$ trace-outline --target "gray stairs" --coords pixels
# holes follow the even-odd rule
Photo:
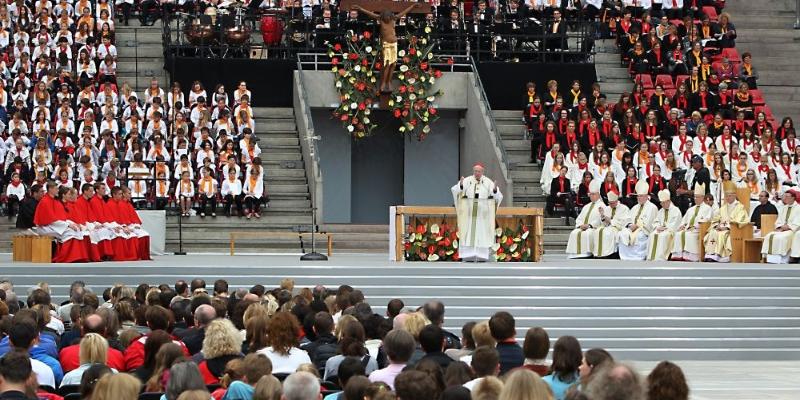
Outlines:
[[[796,78],[800,71],[800,67],[794,58],[800,51],[800,32],[791,28],[795,20],[794,12],[796,5],[795,0],[753,0],[746,2],[729,2],[726,10],[730,12],[737,31],[736,47],[740,54],[750,52],[753,56],[753,63],[759,72],[758,88],[763,92],[767,105],[771,108],[778,124],[783,117],[790,116],[796,121],[800,116],[800,108],[797,103],[800,98],[800,83]]]
[[[222,256],[190,256],[182,258],[163,258],[144,263],[69,265],[69,274],[63,274],[63,266],[4,265],[3,276],[13,280],[20,294],[43,277],[49,282],[55,304],[65,300],[70,281],[81,278],[97,291],[118,282],[135,286],[141,282],[171,284],[178,279],[204,278],[209,284],[219,278],[225,278],[232,288],[251,288],[255,283],[275,288],[282,277],[293,277],[298,289],[322,284],[330,288],[345,283],[363,291],[374,312],[383,314],[390,299],[401,298],[411,311],[431,299],[439,299],[446,304],[445,328],[457,334],[464,322],[484,320],[498,310],[507,310],[516,317],[517,335],[521,341],[529,327],[541,326],[547,329],[553,341],[564,334],[577,336],[583,348],[606,347],[618,360],[798,360],[800,353],[800,269],[790,266],[728,264],[721,267],[711,264],[673,263],[650,263],[643,269],[639,263],[622,263],[610,260],[586,260],[560,264],[549,256],[543,264],[500,267],[494,264],[406,263],[399,269],[382,255],[340,257],[325,265],[300,263],[295,256],[237,257],[233,262]]]
[[[542,167],[530,162],[530,140],[525,138],[525,128],[521,110],[492,110],[493,117],[510,160],[509,172],[514,183],[513,191],[514,195],[514,206],[521,207],[545,208],[545,199],[539,182]],[[565,248],[571,226],[565,226],[564,218],[545,218],[545,250],[548,254],[563,253]]]
[[[613,39],[605,39],[595,42],[595,66],[596,72],[602,91],[607,97],[607,105],[617,103],[621,94],[626,91],[629,92],[632,88],[632,81],[628,72],[627,68],[621,65],[621,58],[619,52]]]
[[[160,23],[150,26],[142,27],[137,18],[131,18],[127,27],[118,23],[115,37],[118,51],[118,83],[127,82],[141,95],[142,91],[148,87],[151,79],[157,79],[161,88],[168,92],[169,78],[164,68],[162,36],[162,27]],[[184,87],[184,91],[189,89]]]

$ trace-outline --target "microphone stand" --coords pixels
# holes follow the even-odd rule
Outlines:
[[[329,259],[326,255],[316,252],[315,245],[315,233],[317,229],[316,218],[316,207],[311,206],[311,211],[312,220],[311,235],[311,252],[303,255],[300,258],[301,261],[326,261]]]

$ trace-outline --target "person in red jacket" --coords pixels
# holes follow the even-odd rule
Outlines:
[[[37,234],[55,237],[59,242],[56,252],[51,260],[56,263],[88,262],[88,251],[83,241],[84,233],[78,224],[69,218],[81,219],[74,213],[70,216],[68,212],[68,206],[71,202],[70,191],[67,187],[58,188],[54,183],[48,183],[48,193],[37,206],[34,218]]]
[[[65,373],[74,370],[80,366],[80,344],[75,344],[64,347],[59,353],[59,361]],[[81,336],[82,337],[89,333],[96,333],[106,337],[106,325],[102,317],[97,314],[92,314],[85,317],[80,328]],[[107,360],[106,364],[111,368],[121,371],[125,371],[125,361],[123,353],[115,348],[108,347]]]
[[[113,261],[134,261],[138,260],[138,253],[139,239],[128,226],[130,218],[123,204],[125,202],[121,187],[114,187],[111,191],[111,197],[106,203],[106,213],[118,236],[112,240],[113,252]]]
[[[128,226],[136,236],[138,240],[138,245],[137,249],[138,255],[138,260],[150,260],[150,236],[142,227],[142,222],[133,206],[131,194],[131,190],[127,187],[122,188],[124,202],[121,204],[122,210],[125,213]]]
[[[95,194],[89,199],[91,215],[95,223],[102,226],[107,232],[107,238],[98,242],[103,259],[108,260],[113,259],[113,250],[112,241],[118,236],[108,215],[107,207],[105,198],[108,186],[103,182],[95,182],[94,189]]]
[[[125,365],[124,371],[133,371],[144,364],[145,354],[145,344],[150,334],[146,334],[132,341],[124,353]],[[173,317],[170,311],[163,307],[159,306],[149,306],[145,313],[145,317],[148,327],[153,331],[160,330],[170,332],[172,327]],[[191,356],[184,343],[172,337],[174,343],[180,346],[187,357]]]

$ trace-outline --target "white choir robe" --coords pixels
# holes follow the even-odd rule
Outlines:
[[[647,259],[651,261],[658,260],[667,260],[673,247],[673,242],[674,234],[680,225],[682,219],[682,215],[678,207],[671,203],[669,208],[663,208],[657,212],[653,225],[652,231],[648,240]]]
[[[593,255],[596,257],[606,257],[616,252],[618,247],[617,240],[618,233],[630,223],[630,209],[619,201],[616,207],[606,207],[605,214],[608,219],[599,228],[595,230],[593,241],[594,242]]]
[[[636,231],[631,231],[630,226],[627,226],[618,233],[619,256],[623,260],[644,260],[646,256],[647,243],[658,209],[652,202],[648,201],[643,205],[637,203],[630,211],[631,220],[628,225],[637,225]]]
[[[683,229],[679,229],[674,236],[672,254],[673,258],[680,258],[687,261],[698,261],[700,250],[699,240],[700,224],[710,221],[713,216],[712,212],[712,208],[703,202],[688,209],[681,222]]]
[[[794,243],[793,238],[795,233],[800,227],[800,207],[796,202],[791,205],[786,205],[780,208],[775,225],[776,231],[771,232],[764,237],[761,253],[766,256],[767,262],[772,263],[787,263],[791,251]],[[785,225],[789,225],[790,230],[778,232],[777,229]]]
[[[601,198],[596,201],[583,206],[580,213],[576,219],[575,229],[570,233],[566,249],[567,256],[570,258],[588,257],[592,255],[594,230],[602,224],[600,213],[600,208],[608,208],[603,202]],[[579,227],[583,225],[589,225],[589,228],[583,230]]]
[[[458,183],[451,188],[457,213],[457,221],[459,229],[459,257],[465,261],[486,261],[490,259],[492,248],[496,242],[495,237],[495,215],[497,207],[501,204],[503,196],[499,189],[493,193],[495,186],[492,180],[486,177],[482,177],[479,182],[474,176],[465,177],[462,183]]]

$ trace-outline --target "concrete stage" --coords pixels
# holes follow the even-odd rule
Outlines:
[[[376,312],[383,313],[390,298],[402,298],[408,307],[414,308],[435,297],[446,303],[445,328],[459,334],[463,322],[485,319],[497,310],[509,310],[517,319],[518,335],[521,341],[527,328],[540,325],[548,330],[553,341],[562,334],[578,336],[584,349],[603,346],[619,359],[630,360],[645,372],[661,359],[677,360],[687,371],[696,399],[800,399],[800,270],[798,265],[685,263],[655,262],[640,263],[615,260],[567,260],[557,255],[546,256],[544,262],[536,264],[399,263],[388,261],[388,255],[334,255],[328,262],[300,262],[298,255],[245,255],[197,254],[185,256],[160,256],[149,262],[110,263],[70,265],[12,263],[9,255],[0,255],[0,276],[10,278],[21,294],[36,281],[50,282],[55,303],[65,300],[70,282],[79,278],[97,290],[118,283],[173,283],[178,279],[204,278],[210,286],[215,278],[226,278],[232,288],[249,287],[258,283],[274,288],[283,277],[294,277],[298,288],[320,284],[332,287],[347,283],[363,291]]]

